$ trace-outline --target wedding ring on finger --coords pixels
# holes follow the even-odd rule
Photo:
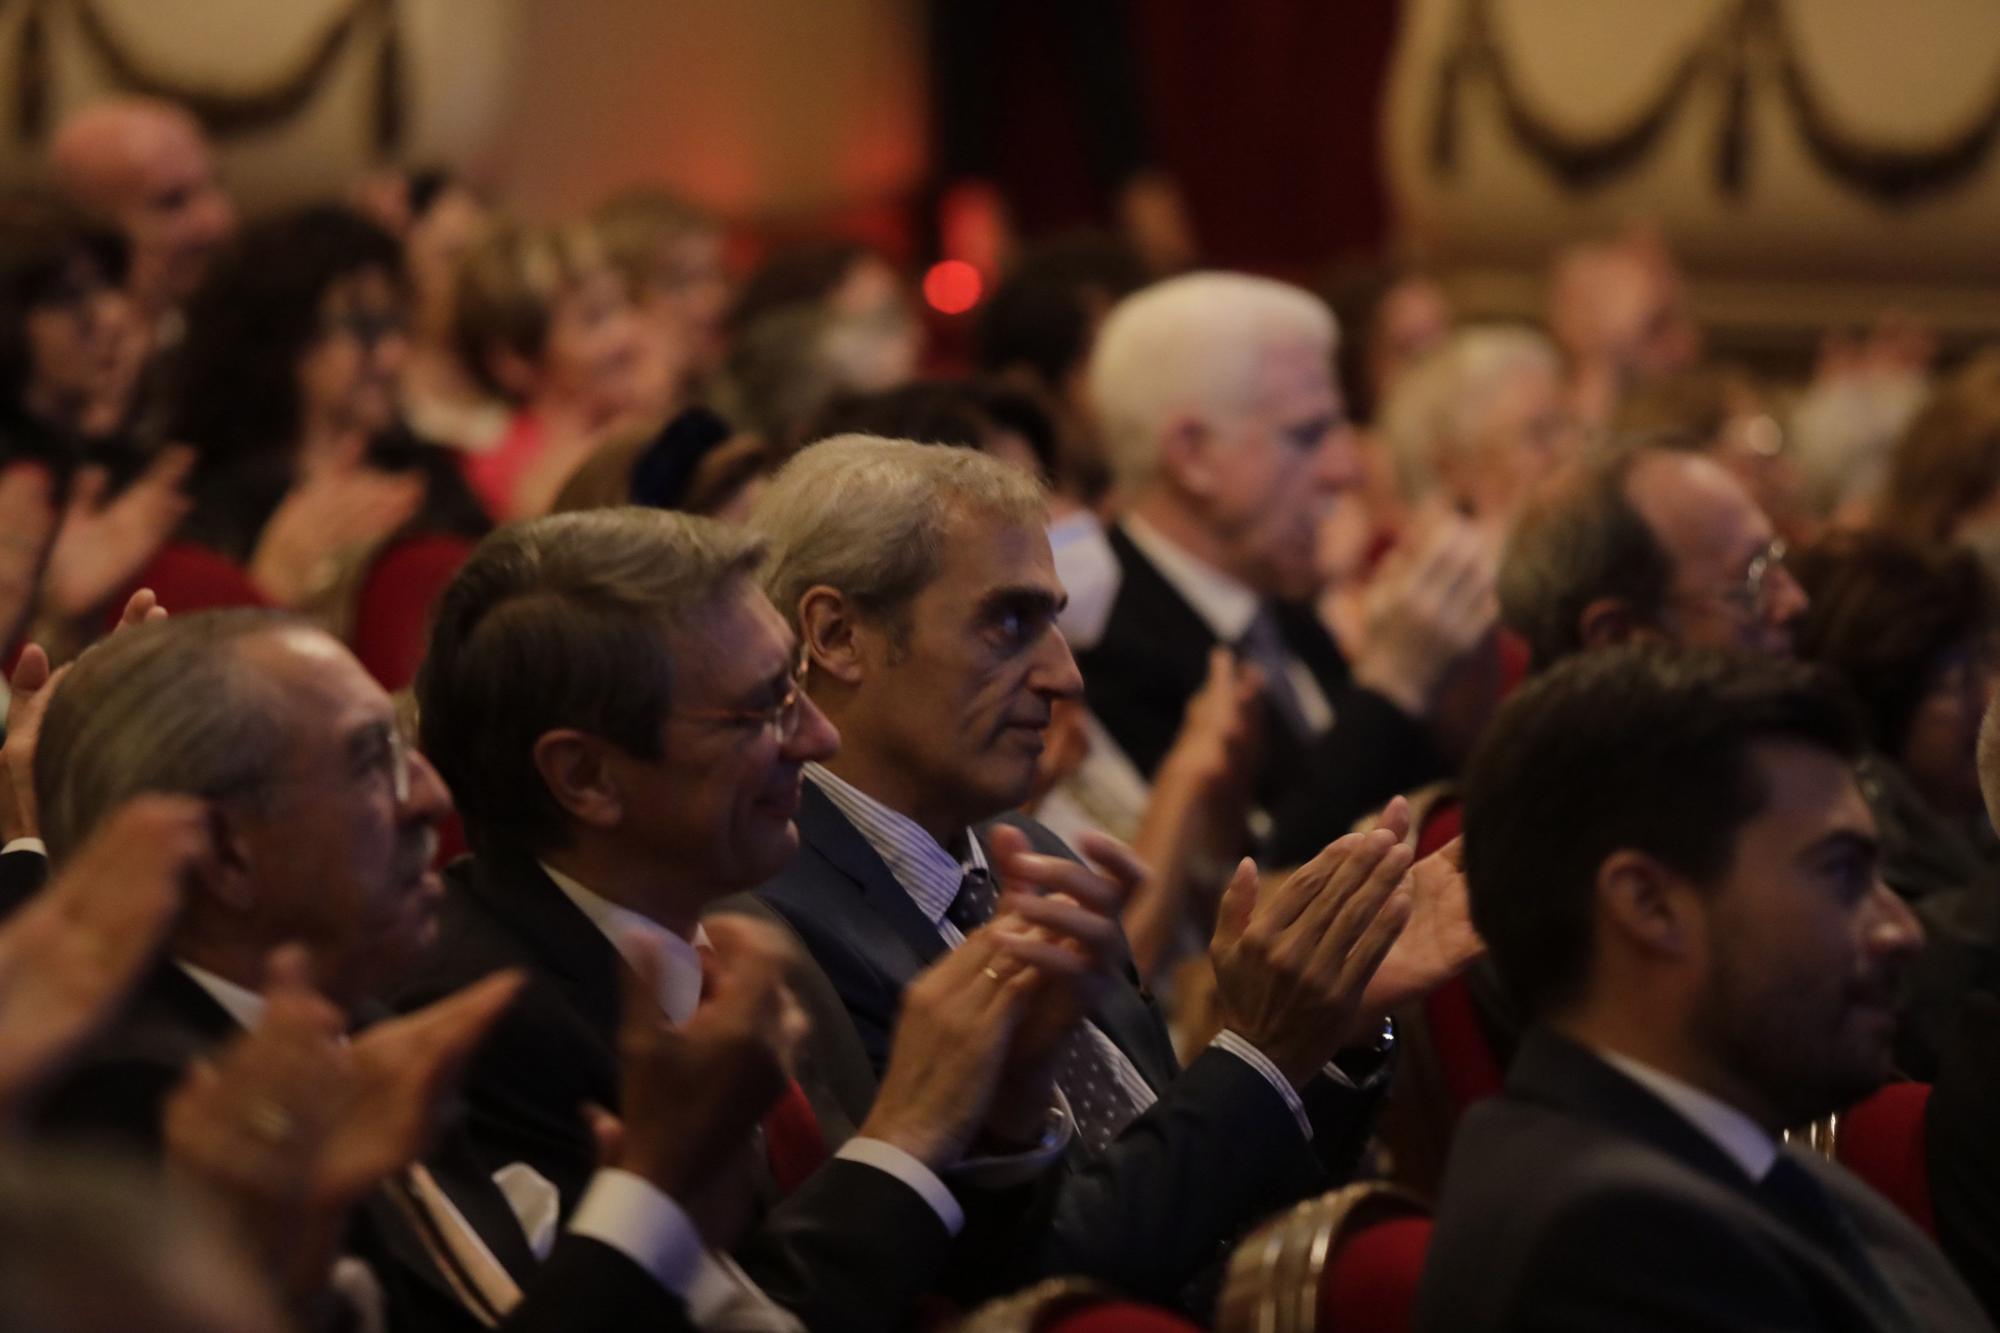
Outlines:
[[[297,1130],[297,1123],[293,1115],[274,1099],[259,1099],[246,1107],[243,1117],[245,1127],[252,1136],[268,1144],[281,1145],[291,1140]]]

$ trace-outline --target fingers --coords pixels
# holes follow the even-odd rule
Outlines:
[[[90,465],[78,469],[72,477],[65,519],[69,516],[94,514],[100,509],[110,481],[108,470],[99,465]]]
[[[1057,936],[1075,941],[1094,957],[1101,958],[1121,956],[1123,936],[1116,919],[1060,897],[1037,897],[1025,895],[1010,895],[1005,902],[1006,913],[1030,925],[1043,928]]]
[[[1376,828],[1389,831],[1400,841],[1408,840],[1412,831],[1409,803],[1404,796],[1398,795],[1391,798],[1377,819]]]
[[[23,648],[8,684],[18,706],[22,695],[30,695],[40,690],[48,683],[50,676],[50,663],[47,653],[39,644],[29,643]]]
[[[1325,942],[1329,935],[1339,940],[1343,920],[1359,901],[1373,899],[1375,905],[1365,909],[1370,917],[1380,901],[1400,883],[1412,860],[1410,848],[1395,839],[1390,830],[1377,829],[1363,836],[1357,848],[1300,915],[1296,926],[1306,940]],[[1343,953],[1361,929],[1357,923],[1346,936],[1339,949]]]
[[[1391,898],[1396,895],[1410,864],[1409,848],[1398,844],[1390,847],[1368,865],[1368,875],[1352,885],[1314,949],[1315,967],[1331,972],[1357,953],[1362,939],[1378,922]],[[1407,917],[1407,898],[1405,894],[1401,914]]]
[[[1087,863],[1122,891],[1123,896],[1127,897],[1151,878],[1152,869],[1132,848],[1114,837],[1097,830],[1090,830],[1083,833],[1075,846]]]
[[[1211,947],[1220,950],[1230,949],[1239,941],[1250,923],[1258,895],[1258,877],[1255,862],[1247,856],[1240,861],[1222,894]]]
[[[113,633],[153,620],[166,619],[167,613],[158,603],[156,594],[149,588],[141,588],[133,593],[126,604]]]
[[[186,444],[174,444],[163,448],[151,463],[132,485],[136,488],[142,487],[152,491],[171,492],[178,497],[183,484],[191,473],[199,457],[198,450]]]
[[[799,952],[791,936],[771,922],[747,915],[724,913],[704,920],[703,925],[711,949],[717,959],[726,962],[753,956],[773,957],[788,965],[799,960]]]
[[[1287,928],[1321,896],[1327,886],[1346,868],[1361,846],[1363,834],[1347,834],[1329,844],[1307,864],[1295,871],[1273,893],[1259,895],[1253,919],[1257,925],[1274,932]]]
[[[1349,950],[1340,965],[1340,991],[1358,1001],[1364,994],[1368,984],[1408,924],[1411,908],[1408,894],[1392,891],[1391,895],[1385,899],[1353,948]]]
[[[1104,916],[1117,916],[1134,886],[1150,874],[1142,861],[1127,852],[1125,856],[1125,869],[1133,873],[1136,878],[1120,882],[1096,873],[1088,867],[1061,857],[1024,853],[1011,858],[1004,881],[1010,892],[1024,896],[1063,894]]]

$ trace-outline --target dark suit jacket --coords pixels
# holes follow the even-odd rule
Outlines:
[[[1317,1132],[1309,1147],[1277,1091],[1240,1058],[1212,1049],[1179,1071],[1163,1021],[1129,969],[1122,983],[1108,989],[1091,1016],[1159,1094],[1159,1101],[1099,1156],[1074,1143],[1067,1162],[1046,1181],[1046,1213],[1008,1242],[988,1241],[984,1259],[992,1284],[1001,1290],[1044,1275],[1077,1273],[1097,1277],[1143,1298],[1173,1301],[1237,1236],[1268,1213],[1349,1175],[1372,1122],[1375,1098],[1318,1079],[1305,1098]],[[802,848],[789,867],[755,895],[792,925],[829,978],[878,1074],[885,1064],[903,988],[947,946],[864,838],[810,781],[797,818]],[[1010,818],[1041,852],[1070,855],[1059,839],[1031,821]]]
[[[1419,1299],[1418,1328],[1454,1333],[1488,1330],[1775,1330],[1989,1329],[1976,1301],[1937,1250],[1898,1210],[1844,1170],[1813,1157],[1795,1156],[1840,1208],[1874,1266],[1916,1322],[1901,1322],[1825,1240],[1766,1203],[1735,1161],[1667,1105],[1588,1051],[1543,1029],[1531,1029],[1521,1044],[1503,1095],[1468,1112],[1455,1138]]]
[[[569,900],[530,857],[483,856],[462,858],[449,867],[438,942],[402,1006],[415,1008],[505,967],[522,967],[530,977],[527,988],[477,1054],[466,1079],[468,1137],[489,1168],[524,1161],[558,1185],[567,1215],[595,1169],[596,1150],[578,1110],[588,1100],[615,1111],[619,1104],[615,1047],[623,961],[601,931]],[[903,1324],[942,1268],[952,1240],[937,1215],[916,1192],[874,1167],[834,1159],[787,1197],[773,1202],[735,1257],[771,1298],[796,1313],[814,1330],[891,1328]],[[817,1104],[822,1130],[836,1143],[853,1133],[837,1102]],[[808,1088],[829,1083],[802,1069]]]
[[[1414,789],[1443,775],[1444,766],[1423,726],[1382,697],[1355,684],[1338,646],[1308,604],[1275,604],[1274,613],[1286,644],[1312,673],[1334,711],[1334,727],[1311,743],[1296,736],[1276,712],[1267,710],[1263,762],[1255,795],[1275,821],[1269,856],[1279,864],[1300,864],[1393,794]],[[1121,583],[1099,643],[1077,654],[1089,708],[1142,773],[1151,775],[1172,745],[1188,703],[1206,678],[1208,654],[1218,641],[1207,624],[1117,526],[1107,536],[1121,568]]]
[[[1945,1047],[1925,1118],[1926,1151],[1933,1208],[1940,1243],[1985,1305],[1990,1316],[2000,1323],[2000,1136],[1995,1133],[1996,1114],[2000,1114],[2000,999],[1984,991],[1966,995],[1958,1029]]]
[[[179,969],[166,964],[146,983],[119,1021],[42,1104],[37,1113],[37,1132],[53,1138],[108,1141],[158,1155],[164,1102],[194,1060],[213,1051],[240,1031],[225,1010]],[[501,1327],[516,1333],[557,1333],[562,1330],[693,1330],[681,1301],[626,1255],[591,1239],[565,1233],[545,1263],[537,1265],[510,1207],[461,1136],[449,1134],[425,1163],[468,1221],[523,1287],[523,1301]],[[482,1325],[457,1300],[415,1233],[387,1195],[379,1194],[357,1210],[345,1249],[368,1263],[383,1288],[393,1333],[470,1333]]]

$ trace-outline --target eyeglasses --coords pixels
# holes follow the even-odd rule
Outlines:
[[[400,807],[412,799],[414,763],[411,744],[397,726],[387,724],[360,734],[348,743],[347,780],[355,785],[384,783],[395,804]],[[260,774],[240,776],[205,793],[211,800],[227,800],[282,786],[325,783],[324,769],[312,772],[273,776]]]
[[[330,337],[344,334],[353,338],[369,350],[389,338],[403,336],[407,331],[407,320],[401,313],[363,310],[354,310],[331,316],[321,321],[321,334]]]
[[[1751,559],[1740,584],[1724,593],[1722,598],[1746,612],[1756,611],[1764,606],[1771,573],[1781,567],[1788,553],[1788,545],[1781,539],[1774,539]]]
[[[392,725],[386,729],[384,747],[379,753],[371,754],[356,763],[356,776],[386,776],[392,796],[398,806],[408,803],[412,790],[412,763],[410,743],[399,729]]]
[[[789,685],[784,694],[771,705],[757,708],[715,708],[678,710],[671,716],[687,720],[726,722],[744,726],[755,725],[763,727],[781,745],[790,741],[798,732],[803,713],[803,685],[810,659],[804,647],[789,676]]]

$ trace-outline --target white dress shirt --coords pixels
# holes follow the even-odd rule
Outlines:
[[[1774,1139],[1763,1128],[1740,1111],[1708,1093],[1621,1054],[1599,1049],[1595,1053],[1612,1067],[1646,1089],[1717,1145],[1754,1183],[1762,1180],[1775,1162],[1780,1150]]]
[[[694,1310],[691,1294],[705,1256],[695,1224],[675,1201],[649,1182],[632,1173],[607,1167],[596,1174],[574,1213],[568,1229],[598,1241],[626,1255],[686,1302],[698,1326],[709,1327]],[[178,966],[248,1032],[261,1023],[266,1006],[263,996],[185,960],[176,960]],[[450,1214],[433,1220],[459,1230],[465,1244],[490,1252],[474,1227],[441,1195],[434,1201]]]

